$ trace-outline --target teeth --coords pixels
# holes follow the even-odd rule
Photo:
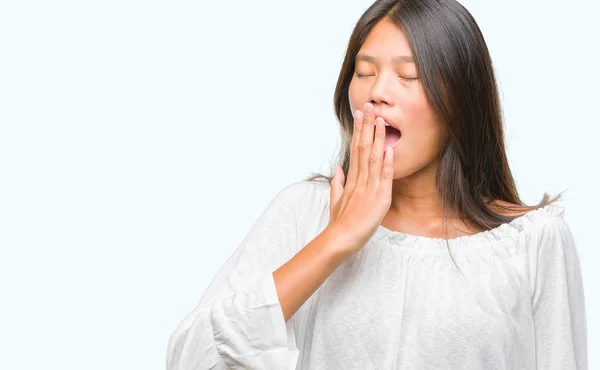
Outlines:
[[[386,126],[391,126],[388,122],[384,120],[385,127]]]
[[[391,126],[388,122],[382,119],[384,122],[385,126]]]

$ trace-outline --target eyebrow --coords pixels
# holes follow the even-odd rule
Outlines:
[[[392,57],[392,61],[400,63],[414,63],[414,59],[413,56],[403,55],[400,56]],[[355,61],[359,61],[360,60],[371,63],[376,63],[379,59],[375,57],[365,54],[357,54]]]

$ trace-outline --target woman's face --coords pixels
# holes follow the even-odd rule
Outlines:
[[[446,136],[446,131],[434,116],[429,105],[414,62],[410,59],[413,54],[404,33],[385,17],[372,30],[357,54],[355,70],[349,88],[349,98],[352,115],[357,109],[363,111],[366,102],[373,103],[375,117],[382,116],[400,131],[401,137],[394,149],[394,179],[408,176],[428,166],[436,166],[441,149]]]

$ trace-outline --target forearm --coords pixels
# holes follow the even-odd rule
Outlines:
[[[291,259],[275,271],[273,275],[278,296],[286,322],[324,282],[349,255],[342,239],[342,234],[331,228],[327,228],[301,250]]]

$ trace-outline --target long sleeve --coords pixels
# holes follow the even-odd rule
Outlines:
[[[295,369],[299,353],[295,341],[295,316],[285,322],[275,286],[272,273],[296,254],[306,243],[306,230],[315,217],[314,208],[321,206],[320,186],[307,182],[297,182],[284,188],[270,203],[233,254],[219,271],[202,297],[197,307],[185,317],[170,337],[167,350],[167,370],[242,369]]]
[[[533,246],[532,297],[532,306],[535,329],[536,361],[536,369],[561,369],[584,370],[588,368],[587,353],[587,331],[585,302],[581,268],[578,253],[572,233],[563,217],[562,213],[551,218],[535,233]]]

